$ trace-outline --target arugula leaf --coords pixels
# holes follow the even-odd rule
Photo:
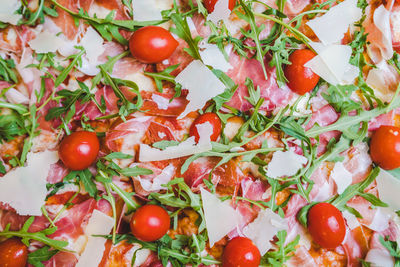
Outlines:
[[[84,48],[80,46],[79,46],[74,47],[78,49],[81,51],[77,53],[79,54],[72,55],[68,57],[67,58],[66,60],[72,59],[71,63],[58,75],[54,83],[55,83],[55,88],[56,88],[64,82],[70,72],[77,64],[80,65],[82,64],[82,56],[85,52]]]
[[[64,249],[68,244],[68,242],[59,240],[54,240],[47,237],[49,235],[53,234],[57,229],[57,227],[50,227],[44,230],[32,233],[27,231],[32,224],[35,218],[36,217],[30,217],[24,224],[20,231],[9,231],[11,225],[9,223],[1,233],[0,231],[0,236],[4,236],[6,238],[17,237],[21,238],[21,241],[27,246],[29,246],[29,240],[36,240],[57,250],[66,251],[69,250]]]
[[[195,59],[201,60],[198,45],[202,39],[201,35],[194,38],[192,37],[190,29],[188,25],[186,17],[179,13],[174,13],[172,14],[171,15],[171,19],[173,23],[174,23],[176,27],[170,29],[172,33],[176,34],[178,36],[182,39],[187,43],[189,47],[184,49],[187,53]]]
[[[153,78],[156,84],[157,88],[159,92],[163,92],[163,83],[161,82],[165,81],[170,82],[176,85],[175,78],[175,76],[171,75],[172,72],[178,68],[180,64],[176,64],[168,67],[162,71],[157,73],[149,72],[145,71],[144,74],[148,76]]]
[[[390,255],[394,257],[395,261],[395,267],[399,267],[400,265],[400,247],[398,243],[394,241],[389,240],[389,237],[383,238],[381,235],[379,238],[380,243],[390,252]]]
[[[179,143],[178,141],[174,141],[162,140],[164,141],[160,141],[152,144],[153,147],[156,148],[163,150],[165,150],[167,147],[174,146],[178,145]]]
[[[98,199],[98,191],[96,185],[93,180],[93,176],[91,172],[87,169],[80,171],[72,171],[66,176],[62,179],[66,182],[73,180],[77,182],[82,182],[86,192],[92,197]]]
[[[261,264],[265,263],[271,266],[277,267],[284,266],[284,263],[290,259],[293,256],[300,239],[299,235],[292,241],[285,246],[285,242],[287,235],[287,231],[283,230],[277,233],[277,236],[278,240],[276,243],[277,247],[278,245],[278,250],[275,250],[267,252],[262,258]]]
[[[15,136],[21,136],[27,134],[28,132],[27,128],[25,126],[25,118],[13,110],[10,114],[4,115],[0,115],[0,144],[3,143],[3,140],[8,142],[9,141],[13,140]]]
[[[43,267],[45,266],[41,263],[44,261],[47,261],[51,259],[54,255],[58,253],[58,250],[52,250],[49,246],[45,246],[33,252],[29,253],[28,258],[28,263],[31,264],[36,267]]]
[[[58,17],[58,13],[57,12],[53,7],[49,7],[45,5],[44,4],[45,0],[39,0],[38,7],[33,13],[30,9],[27,1],[21,1],[22,5],[19,11],[19,13],[23,15],[23,19],[18,22],[18,25],[27,25],[34,26],[38,21],[39,25],[44,23],[45,15],[54,17]]]
[[[13,60],[11,59],[3,59],[0,55],[0,80],[2,80],[11,83],[18,83],[18,80],[17,75],[14,69],[15,68],[15,64]]]
[[[26,160],[27,155],[31,148],[33,144],[33,138],[37,136],[40,133],[37,131],[38,125],[39,127],[37,114],[37,109],[35,105],[31,105],[29,111],[29,123],[30,121],[29,128],[27,129],[29,136],[24,141],[24,143],[21,154],[20,160],[20,164],[22,167]]]

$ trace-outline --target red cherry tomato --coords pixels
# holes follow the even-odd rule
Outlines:
[[[27,263],[28,253],[27,245],[26,247],[19,239],[14,238],[10,238],[0,243],[0,266],[3,267],[25,267]]]
[[[208,13],[212,13],[214,10],[215,4],[216,4],[218,0],[204,0],[204,5],[208,12]],[[228,6],[231,11],[233,10],[236,4],[236,0],[229,0],[229,6]]]
[[[261,256],[258,249],[251,240],[245,237],[236,237],[231,240],[227,245],[224,250],[222,258],[222,267],[258,267],[260,263]]]
[[[340,245],[343,241],[345,236],[346,230],[345,223],[342,214],[336,207],[331,204],[327,203],[318,203],[312,207],[309,211],[308,216],[308,229],[314,241],[319,245],[324,248],[332,249]]]
[[[370,148],[370,154],[373,161],[382,168],[387,170],[391,170],[400,167],[400,128],[393,126],[380,126],[373,134],[371,139]]]
[[[157,26],[146,26],[134,32],[129,41],[129,47],[131,52],[134,57],[141,61],[145,63],[157,63],[169,58],[178,46],[180,44],[174,38],[169,31],[161,27]]]
[[[318,82],[320,77],[309,68],[303,66],[310,60],[315,56],[315,53],[307,49],[295,50],[289,57],[291,64],[286,66],[284,72],[285,76],[288,81],[287,85],[292,91],[298,94],[303,95],[308,92],[315,88]]]
[[[75,132],[64,138],[61,143],[58,150],[59,156],[65,166],[72,170],[82,170],[87,168],[94,162],[97,157],[100,147],[98,138],[94,132],[82,131],[78,131],[80,132]]]
[[[221,133],[221,121],[218,116],[214,113],[205,113],[196,118],[195,120],[191,126],[189,132],[190,136],[194,136],[195,137],[195,141],[198,142],[200,137],[196,126],[200,124],[202,124],[208,122],[212,125],[213,129],[213,131],[211,137],[210,136],[211,141],[216,141],[220,135]]]
[[[170,218],[166,210],[161,207],[156,205],[149,204],[143,206],[136,210],[130,221],[130,227],[133,235],[137,238],[143,241],[148,242],[154,241],[159,239],[166,234],[170,227]]]

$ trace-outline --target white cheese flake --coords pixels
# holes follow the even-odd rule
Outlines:
[[[389,213],[385,212],[385,210],[379,207],[375,209],[377,210],[376,211],[374,217],[372,221],[369,225],[366,225],[368,228],[374,231],[381,232],[385,230],[389,227],[389,223],[390,217],[391,217]]]
[[[287,176],[289,177],[295,175],[303,166],[303,165],[307,163],[307,159],[303,156],[297,154],[290,150],[284,152],[280,151],[274,152],[272,159],[266,167],[267,171],[267,176],[273,178],[277,178]]]
[[[167,110],[169,106],[170,101],[169,99],[157,94],[152,94],[152,99],[156,104],[158,108],[158,109],[163,110]]]
[[[216,44],[210,44],[203,41],[204,42],[200,42],[199,46],[200,50],[199,52],[202,59],[205,65],[208,65],[214,68],[214,69],[218,69],[224,72],[226,72],[232,68],[232,67],[226,60],[224,56]]]
[[[369,250],[365,258],[365,261],[371,264],[371,267],[391,267],[395,266],[395,262],[394,258],[390,255],[389,251],[385,248],[374,248]]]
[[[197,125],[199,136],[199,142],[196,144],[194,136],[190,137],[176,146],[170,146],[163,150],[153,148],[148,145],[144,144],[140,144],[139,161],[143,162],[156,161],[171,159],[187,156],[208,151],[212,149],[212,146],[210,140],[210,136],[212,135],[213,129],[212,125],[208,122],[201,124]]]
[[[17,25],[19,20],[22,18],[22,15],[14,13],[21,7],[21,1],[19,0],[2,0],[0,4],[0,21],[2,22],[9,23],[13,25]]]
[[[342,194],[347,187],[352,183],[352,175],[345,167],[342,162],[337,162],[334,167],[331,173],[331,177],[335,182],[337,186],[337,193]]]
[[[215,5],[214,7],[214,11],[208,15],[207,19],[216,24],[221,20],[225,21],[228,20],[229,16],[230,16],[231,12],[229,8],[229,0],[218,0]]]
[[[346,210],[345,209],[342,213],[342,214],[346,221],[349,228],[352,230],[360,226],[360,224],[356,216]]]
[[[111,217],[97,210],[94,210],[91,217],[85,230],[85,234],[89,236],[85,249],[79,258],[78,262],[76,267],[92,267],[98,266],[102,259],[105,248],[106,239],[102,237],[95,237],[92,235],[105,235],[109,234],[112,229],[114,225],[114,219]]]
[[[231,207],[228,200],[223,202],[215,195],[207,191],[206,189],[200,188],[206,225],[209,240],[210,248],[217,242],[230,232],[236,228],[239,222],[239,216],[236,210]]]
[[[40,216],[42,215],[41,208],[45,203],[47,192],[46,186],[48,173],[52,164],[56,163],[58,160],[58,154],[54,151],[44,151],[46,152],[34,153],[28,153],[27,158],[27,162],[25,167],[19,167],[12,170],[2,177],[0,177],[0,202],[8,204],[13,208],[14,208],[19,215],[25,215]]]
[[[144,179],[139,176],[136,178],[140,183],[144,190],[148,191],[149,192],[153,192],[161,190],[167,188],[164,185],[168,183],[173,177],[175,173],[175,168],[173,164],[169,164],[168,166],[164,168],[160,174],[158,175],[151,181],[147,179]]]
[[[29,42],[28,43],[30,47],[38,53],[44,53],[55,52],[59,49],[64,45],[64,41],[61,38],[54,34],[49,32],[50,31],[45,30],[37,35],[34,39]]]
[[[267,209],[260,211],[257,218],[251,223],[246,226],[243,230],[243,234],[247,237],[252,240],[254,244],[258,247],[261,255],[264,255],[272,246],[271,242],[275,235],[281,230],[287,230],[288,228],[287,221],[271,210],[267,208]]]
[[[136,22],[137,21],[149,21],[162,20],[161,10],[168,9],[161,1],[153,0],[133,0],[132,2],[133,12],[133,16]],[[163,0],[163,1],[168,2],[168,1]]]
[[[346,32],[347,32],[350,25],[359,20],[362,16],[362,10],[357,7],[357,0],[346,0],[331,8],[328,12],[323,15],[312,20],[306,23],[314,32],[319,39],[326,45],[340,42]]]
[[[328,82],[334,85],[341,84],[351,84],[359,74],[358,68],[350,64],[349,62],[352,52],[351,46],[345,45],[335,45],[321,46],[321,44],[314,43],[313,47],[317,47],[318,55],[303,65],[309,68],[315,73]]]
[[[199,109],[203,108],[207,101],[220,94],[224,92],[225,86],[214,74],[211,70],[206,67],[200,60],[194,60],[180,73],[178,75],[175,80],[177,83],[181,84],[183,88],[188,90],[187,100],[189,100],[189,102],[182,114],[179,115],[178,120],[184,117],[190,112],[199,110]]]
[[[394,211],[400,210],[400,181],[394,177],[389,173],[381,169],[379,174],[376,179],[378,191],[379,193],[379,198],[384,202],[388,204],[390,208]]]
[[[86,53],[82,58],[82,66],[78,67],[79,70],[85,74],[93,76],[99,73],[100,70],[96,67],[99,63],[98,58],[100,55],[104,53],[105,49],[103,45],[104,41],[102,37],[92,27],[88,27],[85,34],[79,43],[79,45],[84,47]]]

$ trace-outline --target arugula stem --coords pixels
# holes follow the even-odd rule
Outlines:
[[[110,182],[109,184],[111,189],[121,197],[124,201],[130,210],[135,210],[140,207],[140,205],[136,203],[130,195],[115,184],[116,183]]]

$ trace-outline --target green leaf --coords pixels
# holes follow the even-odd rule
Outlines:
[[[311,208],[316,204],[319,202],[312,202],[312,203],[307,205],[302,208],[301,208],[296,217],[297,217],[297,220],[302,224],[306,229],[308,225],[308,213]]]
[[[18,83],[18,80],[17,75],[15,69],[15,64],[13,60],[11,59],[3,59],[0,55],[0,80],[5,81],[11,83]]]
[[[120,152],[114,152],[112,153],[111,153],[104,157],[105,160],[109,161],[115,159],[129,159],[133,157],[132,155],[127,154]]]
[[[141,175],[149,175],[153,173],[154,172],[148,169],[142,168],[136,166],[131,168],[126,168],[122,169],[119,171],[122,175],[130,177],[133,177]]]
[[[262,262],[271,266],[278,267],[284,266],[284,263],[288,261],[291,257],[293,257],[300,239],[300,235],[297,235],[296,238],[285,246],[285,243],[287,235],[287,231],[283,230],[277,233],[277,236],[278,240],[276,243],[278,249],[267,252],[262,258]]]
[[[395,267],[399,267],[400,265],[400,248],[398,243],[394,241],[389,240],[389,237],[383,238],[381,235],[379,238],[380,243],[389,251],[391,256],[394,257],[395,261]]]
[[[97,197],[98,190],[97,189],[96,185],[93,180],[93,176],[91,172],[87,169],[84,170],[79,172],[78,172],[77,176],[78,176],[80,181],[81,181],[84,186],[86,192],[88,192],[91,197]]]
[[[160,141],[152,144],[153,147],[156,148],[163,150],[165,150],[167,147],[176,146],[180,143],[177,141],[171,140],[173,141],[164,140],[162,141]]]
[[[48,246],[45,246],[33,252],[29,253],[28,258],[28,263],[31,264],[36,267],[44,267],[44,264],[43,266],[42,262],[50,260],[54,255],[58,253],[58,250],[50,250],[52,249]]]
[[[72,59],[71,63],[58,75],[55,81],[55,88],[56,88],[63,83],[73,68],[78,64],[80,64],[82,55],[86,52],[85,51],[83,48],[84,47],[74,47],[80,50],[80,52],[78,52],[78,54],[73,55],[67,58],[68,59]]]

